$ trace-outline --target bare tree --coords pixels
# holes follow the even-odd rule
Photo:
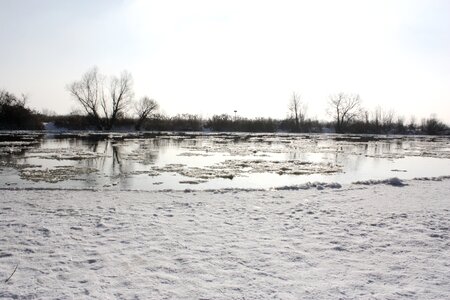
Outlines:
[[[409,124],[408,125],[408,129],[411,131],[415,131],[415,129],[417,128],[416,119],[416,118],[413,114],[410,118]]]
[[[93,68],[89,70],[82,76],[81,80],[71,83],[67,88],[71,95],[80,103],[87,115],[93,119],[96,123],[99,130],[103,128],[102,120],[99,113],[99,104],[103,95],[102,84],[103,79],[102,79],[97,67],[93,67]]]
[[[304,122],[305,121],[307,108],[306,104],[301,101],[301,96],[300,96],[294,92],[291,99],[289,103],[289,110],[290,116],[293,120],[294,118],[295,126],[295,131],[299,131],[301,126]]]
[[[330,96],[329,104],[330,108],[329,112],[331,116],[335,119],[336,123],[336,132],[342,132],[348,124],[354,120],[360,115],[361,111],[361,97],[357,94],[346,94],[341,92],[341,93],[334,95]]]
[[[143,123],[150,115],[155,113],[159,106],[157,102],[156,101],[145,96],[138,101],[140,102],[135,103],[135,111],[138,117],[138,118],[137,122],[135,126],[136,130],[140,130]]]
[[[118,118],[124,115],[128,106],[131,102],[134,96],[132,89],[132,79],[131,74],[124,70],[119,78],[115,77],[116,76],[111,77],[109,87],[109,98],[102,97],[101,106],[107,123],[106,124],[107,129],[111,129],[115,123]]]
[[[127,107],[132,100],[134,95],[132,89],[132,77],[128,72],[124,71],[119,78],[114,76],[110,77],[106,93],[105,88],[106,77],[98,72],[98,68],[94,67],[86,72],[81,79],[70,84],[67,88],[71,95],[80,103],[87,115],[93,119],[99,129],[112,129],[117,119],[125,114]]]
[[[392,127],[394,122],[395,112],[395,111],[391,109],[387,111],[383,111],[382,120],[383,126],[386,128],[390,128]]]
[[[375,129],[377,133],[380,131],[380,128],[382,116],[382,110],[380,106],[377,106],[374,111],[373,113],[373,117],[375,126]]]

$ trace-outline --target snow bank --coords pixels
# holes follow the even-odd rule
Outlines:
[[[410,299],[447,299],[450,293],[450,201],[448,196],[450,180],[439,181],[411,181],[402,189],[387,185],[369,185],[363,189],[349,186],[338,189],[311,189],[214,193],[210,192],[107,192],[52,190],[3,190],[0,194],[0,298],[13,299],[226,299]],[[5,283],[17,265],[17,272]]]
[[[353,184],[360,185],[373,185],[384,184],[398,187],[402,187],[406,185],[402,180],[396,177],[392,177],[394,178],[391,178],[383,180],[371,180],[359,181],[353,182]]]
[[[424,181],[440,181],[450,179],[450,176],[440,176],[436,177],[418,177],[413,179],[413,180]]]
[[[293,185],[278,187],[274,188],[274,190],[307,190],[313,188],[317,189],[318,190],[322,190],[326,188],[337,189],[342,188],[341,184],[333,182],[332,183],[320,182],[306,182],[308,183],[297,185]]]

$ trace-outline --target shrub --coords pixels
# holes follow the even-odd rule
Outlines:
[[[43,125],[38,114],[34,112],[25,106],[26,101],[26,97],[22,95],[22,99],[18,98],[13,94],[3,90],[0,90],[0,129],[7,130],[43,130]]]

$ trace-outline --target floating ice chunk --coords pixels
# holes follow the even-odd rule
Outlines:
[[[306,182],[308,183],[297,185],[292,185],[288,186],[276,187],[273,189],[278,190],[305,190],[309,189],[314,188],[321,190],[328,188],[334,189],[338,189],[342,187],[342,185],[338,183],[334,182],[330,183],[320,182]]]

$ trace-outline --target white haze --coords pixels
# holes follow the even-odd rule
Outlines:
[[[379,105],[386,110],[394,110],[408,119],[413,114],[419,119],[434,113],[448,123],[450,118],[450,3],[446,1],[367,1],[183,1],[179,0],[161,1],[38,1],[0,1],[0,37],[3,42],[1,48],[0,87],[19,93],[25,92],[30,96],[29,105],[38,109],[47,108],[60,113],[68,113],[76,105],[64,87],[92,66],[97,65],[105,74],[117,74],[125,68],[133,74],[137,97],[147,95],[159,101],[164,111],[170,115],[187,112],[207,116],[238,111],[238,115],[249,117],[259,116],[281,118],[287,114],[287,104],[292,92],[298,92],[308,104],[308,116],[327,119],[326,106],[329,95],[341,91],[359,93],[366,108],[371,110]]]

